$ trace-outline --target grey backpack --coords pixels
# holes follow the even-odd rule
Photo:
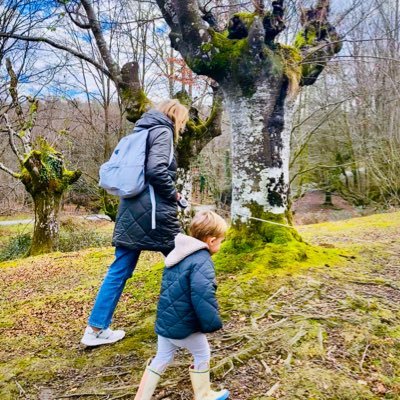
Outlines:
[[[171,152],[169,160],[170,165],[173,158],[173,135],[171,129],[163,125],[158,125],[147,129],[134,128],[133,133],[128,135],[121,139],[112,154],[111,158],[105,163],[101,165],[99,173],[100,177],[99,186],[105,189],[109,193],[124,198],[128,198],[136,196],[142,192],[146,187],[145,177],[146,147],[149,130],[159,127],[167,128],[171,133]]]

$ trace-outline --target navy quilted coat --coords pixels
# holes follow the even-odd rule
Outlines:
[[[158,305],[155,331],[159,335],[172,339],[182,339],[196,332],[208,333],[216,331],[222,328],[222,322],[220,317],[215,293],[217,289],[214,266],[209,252],[205,243],[189,236],[178,234],[175,240],[175,248],[167,257],[165,261],[166,267],[163,274],[161,292]]]
[[[113,245],[126,247],[133,250],[152,250],[167,253],[174,247],[174,238],[180,231],[180,226],[177,217],[177,208],[175,184],[177,164],[175,158],[169,166],[169,162],[171,151],[171,129],[174,129],[172,121],[164,114],[155,110],[150,110],[136,123],[135,127],[148,129],[157,125],[165,125],[167,128],[159,127],[150,130],[147,143],[146,181],[153,186],[155,195],[155,230],[152,226],[152,206],[149,186],[137,196],[129,199],[121,199],[113,236]]]

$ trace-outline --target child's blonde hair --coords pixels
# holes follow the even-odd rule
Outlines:
[[[163,113],[168,117],[169,117],[174,124],[175,132],[174,136],[175,138],[175,142],[177,142],[179,138],[179,134],[183,131],[189,119],[189,110],[176,99],[169,99],[164,101],[163,101],[155,106],[155,109]]]
[[[196,214],[193,218],[189,227],[189,231],[191,236],[197,239],[204,241],[208,237],[213,237],[220,238],[224,236],[227,230],[228,226],[225,220],[221,217],[215,213],[211,211],[201,211]]]

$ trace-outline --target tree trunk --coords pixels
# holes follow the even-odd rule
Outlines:
[[[62,196],[61,194],[47,191],[48,192],[40,192],[32,195],[34,203],[35,220],[33,237],[29,255],[35,256],[36,255],[52,252],[57,248],[59,233],[59,214]]]
[[[328,206],[333,207],[332,196],[332,192],[326,190],[325,193],[325,199],[323,204],[324,206]]]
[[[290,240],[298,237],[292,229],[258,220],[262,219],[281,224],[288,224],[289,170],[290,140],[291,123],[293,114],[293,101],[286,100],[287,84],[269,79],[262,82],[257,83],[257,90],[250,98],[225,88],[226,106],[230,113],[232,141],[232,205],[231,212],[233,225],[241,231],[242,235],[251,237],[253,232],[258,232],[262,241]],[[279,229],[280,233],[274,238]]]
[[[70,171],[65,168],[62,154],[53,149],[44,138],[37,138],[37,149],[30,152],[25,158],[21,170],[20,178],[26,189],[31,195],[34,201],[35,221],[32,243],[29,255],[36,255],[54,251],[57,247],[58,243],[59,225],[59,214],[62,197],[68,187],[78,180],[81,175],[80,170]]]

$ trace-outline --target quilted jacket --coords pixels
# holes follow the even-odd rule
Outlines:
[[[177,208],[175,184],[177,163],[175,157],[169,166],[171,151],[171,132],[174,128],[171,120],[164,114],[155,110],[150,110],[136,123],[135,127],[148,129],[157,125],[163,125],[167,127],[157,127],[150,130],[147,142],[146,180],[154,189],[154,201],[152,205],[149,186],[136,197],[121,200],[116,220],[112,242],[114,246],[122,246],[134,250],[153,250],[168,253],[174,246],[174,238],[180,231],[180,226],[177,217]],[[155,213],[155,226],[152,226],[152,216],[153,204]]]
[[[217,289],[214,266],[206,243],[189,236],[178,234],[175,240],[175,249],[166,257],[161,290],[158,306],[155,330],[157,334],[170,339],[182,339],[196,332],[210,333],[222,328],[222,322],[220,317],[215,293]]]

